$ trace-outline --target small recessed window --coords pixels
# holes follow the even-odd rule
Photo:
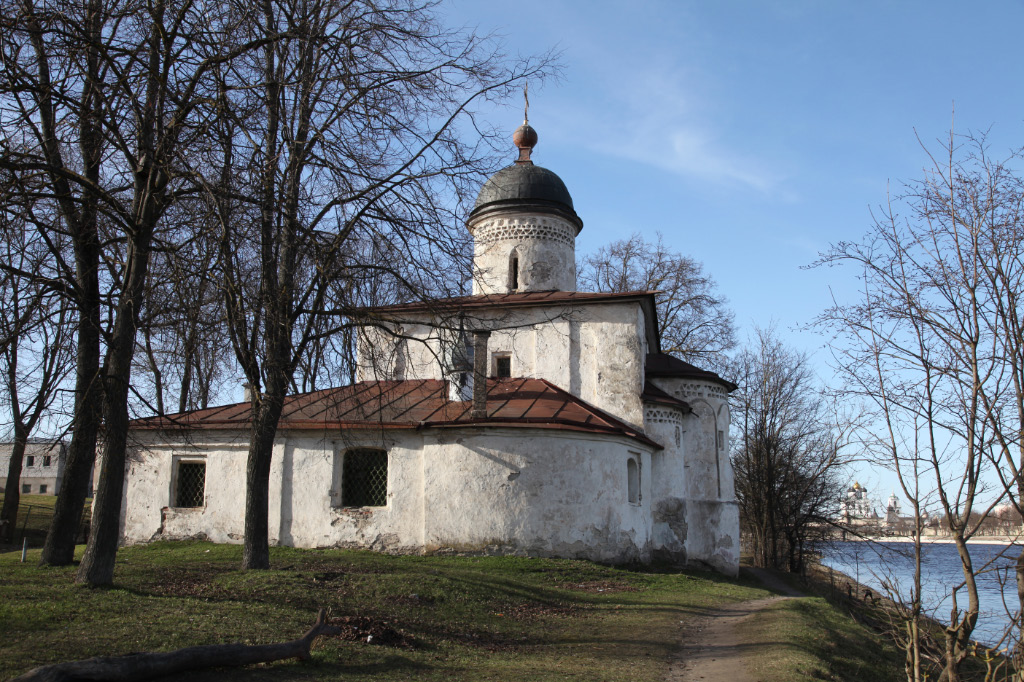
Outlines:
[[[29,484],[22,484],[21,488],[21,492],[25,494],[31,493],[31,485]]]
[[[203,507],[205,503],[205,483],[206,463],[199,461],[179,461],[178,466],[174,498],[174,507],[191,508]]]
[[[35,457],[31,455],[30,455],[26,457],[26,466],[29,467],[33,467],[35,462]]]
[[[507,355],[495,355],[495,368],[494,375],[498,378],[506,378],[511,377],[511,357]]]
[[[43,467],[50,467],[51,465],[51,456],[47,455],[43,457]]]
[[[48,488],[47,484],[40,484],[39,487],[39,493],[42,494],[46,494]]]
[[[640,478],[638,461],[631,456],[627,461],[627,486],[628,502],[632,504],[639,504],[640,498]]]
[[[519,287],[519,260],[517,256],[513,255],[510,260],[509,281],[510,291],[516,291]]]

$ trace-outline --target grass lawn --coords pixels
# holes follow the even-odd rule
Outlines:
[[[43,664],[88,657],[227,642],[266,643],[298,638],[312,623],[319,606],[330,607],[333,618],[346,618],[351,639],[322,638],[310,663],[286,662],[255,668],[210,671],[189,677],[198,680],[244,679],[461,680],[661,680],[670,653],[676,649],[686,620],[724,603],[767,596],[766,590],[711,574],[608,567],[584,561],[497,557],[445,557],[391,556],[361,551],[271,548],[272,571],[240,572],[241,547],[200,542],[161,542],[119,551],[115,588],[91,589],[74,585],[74,567],[37,568],[38,550],[30,551],[27,563],[19,564],[20,552],[0,554],[0,679]],[[367,632],[379,643],[397,635],[400,646],[366,643]]]
[[[755,618],[740,625],[740,632],[748,637],[760,653],[750,664],[750,670],[760,682],[809,682],[814,680],[890,682],[905,680],[902,656],[890,641],[862,626],[819,596],[776,601]]]

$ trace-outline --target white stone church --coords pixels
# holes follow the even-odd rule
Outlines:
[[[730,417],[726,394],[736,386],[714,374],[660,352],[654,292],[584,293],[576,291],[575,238],[583,227],[565,185],[556,174],[531,162],[536,133],[526,124],[514,136],[520,159],[485,182],[467,224],[475,240],[472,296],[370,309],[371,322],[359,336],[357,384],[288,397],[274,447],[270,494],[270,542],[303,547],[360,547],[392,552],[465,552],[584,558],[604,562],[648,561],[657,558],[736,574],[739,560],[739,521],[728,449]],[[122,538],[129,543],[201,536],[220,542],[242,541],[249,402],[133,422],[134,452],[127,475]]]

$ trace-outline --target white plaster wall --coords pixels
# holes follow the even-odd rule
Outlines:
[[[42,494],[57,495],[63,475],[65,452],[63,445],[59,444],[43,444],[30,442],[26,447],[19,482],[19,491],[26,484],[31,486],[31,494],[39,494],[40,485],[47,485],[47,492]],[[0,443],[0,490],[6,486],[7,479],[13,447],[13,443]],[[45,455],[50,457],[50,466],[43,465]],[[28,456],[33,456],[33,466],[28,466]]]
[[[515,292],[554,290],[576,291],[575,240],[578,229],[566,220],[550,214],[527,214],[511,212],[492,213],[469,224],[469,228],[474,237],[473,294],[508,293],[511,289],[510,263],[513,255],[518,259],[518,287]]]
[[[426,433],[392,431],[386,444],[389,452],[388,498],[386,507],[351,509],[333,508],[331,490],[336,486],[334,456],[349,447],[381,445],[379,438],[368,433],[339,438],[334,434],[295,432],[281,436],[275,446],[270,485],[270,542],[301,547],[343,546],[402,552],[449,550],[577,557],[608,561],[650,560],[651,450],[626,439],[608,439],[564,432],[515,429],[476,431],[466,429]],[[242,541],[246,447],[236,438],[208,438],[203,442],[168,444],[166,435],[143,433],[139,438],[150,442],[134,450],[126,484],[123,540],[130,543],[204,536],[218,543]],[[204,458],[207,464],[205,507],[197,509],[170,509],[174,457]],[[627,458],[640,462],[640,503],[630,504],[627,493]]]
[[[521,430],[487,431],[485,436],[465,430],[438,434],[426,443],[426,513],[425,539],[428,552],[445,547],[539,556],[563,556],[613,562],[650,559],[650,450],[626,440],[593,438],[569,432],[552,432],[541,435],[524,435]],[[640,467],[640,495],[638,505],[628,502],[627,459],[634,456]],[[511,443],[515,443],[515,452],[509,453]]]
[[[645,433],[665,448],[652,454],[652,548],[654,555],[660,558],[680,563],[686,563],[686,543],[688,531],[685,500],[687,468],[683,423],[684,415],[680,409],[655,403],[645,404]]]
[[[268,519],[271,543],[302,547],[353,546],[405,551],[422,545],[422,472],[421,461],[422,440],[418,434],[398,431],[385,443],[378,432],[345,433],[281,432],[274,447],[270,478]],[[207,440],[173,445],[162,443],[175,435],[140,434],[140,440],[149,440],[149,445],[140,444],[134,451],[128,474],[123,538],[128,543],[161,538],[174,539],[205,536],[216,542],[241,542],[244,528],[246,445],[242,433],[233,439],[219,438],[200,433]],[[383,447],[389,451],[388,505],[380,508],[347,510],[332,506],[337,458],[349,447]],[[195,509],[172,508],[174,461],[179,457],[206,461],[205,507]]]
[[[738,576],[740,553],[739,518],[738,504],[734,501],[690,500],[686,502],[689,531],[686,544],[687,564],[716,570],[731,576]]]
[[[739,554],[739,519],[735,496],[733,472],[728,455],[730,417],[725,389],[716,383],[682,378],[652,378],[653,383],[666,392],[689,403],[694,412],[682,418],[682,446],[684,457],[684,476],[676,494],[657,499],[654,507],[655,554],[664,552],[669,559],[684,560],[688,564],[709,567],[734,576],[738,570]]]
[[[728,457],[730,417],[727,400],[727,394],[721,386],[712,382],[678,378],[660,378],[653,378],[654,384],[670,394],[687,402],[694,412],[684,417],[683,428],[686,443],[687,497],[691,499],[735,500],[731,465]]]
[[[205,536],[216,542],[240,542],[242,538],[247,443],[236,438],[214,437],[198,442],[187,442],[179,434],[133,433],[135,442],[127,464],[122,536],[127,543],[143,542],[162,537],[181,538]],[[204,460],[206,464],[205,507],[196,509],[171,509],[174,461],[179,458]]]
[[[402,323],[363,327],[359,331],[357,339],[357,356],[356,381],[365,381],[419,379],[442,379],[442,365],[450,361],[452,349],[457,342],[457,321],[445,320],[434,326],[404,319]]]
[[[488,371],[493,374],[493,355],[508,354],[512,357],[512,375],[516,377],[541,378],[639,428],[643,426],[642,400],[644,360],[647,352],[646,329],[642,306],[635,302],[583,305],[553,305],[507,311],[500,309],[482,310],[466,321],[467,328],[490,329]],[[419,321],[403,320],[401,333],[410,338],[401,348],[402,368],[401,376],[395,371],[394,335],[375,327],[361,331],[358,380],[399,379],[445,379],[443,363],[451,356],[457,334],[448,329],[440,329],[428,323],[425,312]]]

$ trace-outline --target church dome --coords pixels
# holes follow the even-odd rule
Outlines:
[[[503,168],[488,179],[481,189],[470,216],[471,220],[481,215],[497,210],[518,209],[536,210],[558,214],[576,225],[577,231],[582,228],[582,221],[575,212],[572,199],[565,184],[557,174],[545,168],[535,165],[529,157],[537,139],[536,131],[527,123],[516,130],[513,139],[520,152],[520,158],[513,165]]]
[[[511,204],[536,201],[557,204],[562,208],[575,214],[572,199],[564,183],[553,171],[532,164],[515,164],[502,169],[493,175],[483,186],[476,201],[473,212],[477,212],[496,203]]]

